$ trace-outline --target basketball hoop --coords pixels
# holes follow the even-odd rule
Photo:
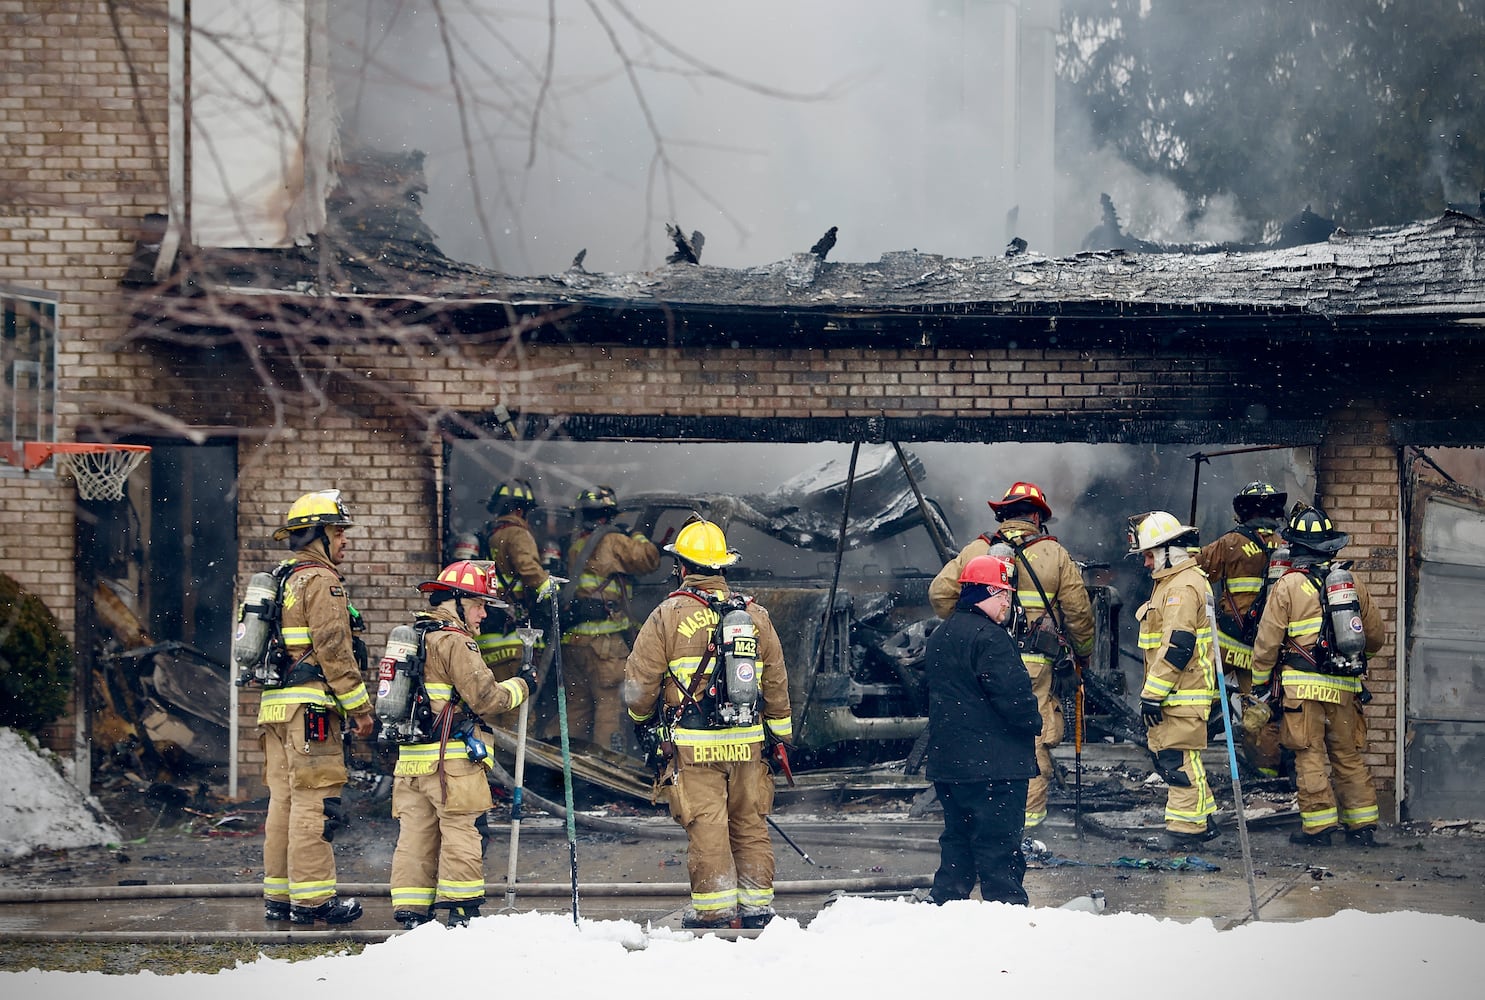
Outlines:
[[[150,446],[85,442],[25,442],[22,448],[23,457],[22,468],[27,472],[38,468],[50,458],[56,457],[58,470],[68,475],[75,481],[80,499],[87,500],[122,500],[125,482],[151,450]],[[13,461],[14,447],[4,448],[5,455]]]

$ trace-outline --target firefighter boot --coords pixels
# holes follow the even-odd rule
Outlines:
[[[688,909],[682,917],[681,927],[692,929],[712,929],[735,928],[741,926],[736,914],[730,911],[715,915],[710,915],[706,918],[702,918],[694,910]]]
[[[1332,832],[1330,828],[1314,833],[1307,833],[1302,830],[1291,833],[1289,840],[1293,844],[1312,847],[1330,847],[1332,843]]]
[[[447,923],[449,927],[466,926],[470,920],[480,915],[479,911],[480,907],[478,903],[459,903],[450,905]]]
[[[311,924],[320,921],[330,924],[345,924],[353,922],[361,917],[363,912],[361,905],[356,899],[333,896],[316,906],[292,906],[289,919],[292,924]]]
[[[408,931],[431,921],[431,917],[428,913],[408,910],[395,910],[392,918]]]
[[[1376,826],[1365,826],[1354,829],[1348,829],[1345,834],[1345,840],[1348,845],[1371,848],[1386,846],[1384,842],[1377,841],[1375,837]]]
[[[291,906],[287,900],[264,899],[265,911],[264,915],[265,921],[276,922],[290,921],[291,917]]]
[[[771,907],[767,907],[742,913],[740,917],[740,926],[744,929],[760,929],[767,926],[776,915],[775,911]]]

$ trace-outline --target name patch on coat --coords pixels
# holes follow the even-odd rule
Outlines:
[[[695,762],[737,762],[750,760],[752,744],[744,742],[708,744],[695,746],[693,750],[693,758]]]

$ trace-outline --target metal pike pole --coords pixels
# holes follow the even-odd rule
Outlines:
[[[562,632],[560,627],[558,598],[555,593],[550,600],[555,648],[553,661],[558,705],[559,729],[562,758],[567,831],[569,850],[571,885],[572,913],[575,925],[579,920],[578,866],[576,848],[575,811],[570,742],[561,651]],[[552,577],[560,583],[568,582],[559,578]]]
[[[816,864],[806,852],[775,822],[771,816],[765,816],[765,819],[770,827],[782,837],[786,843],[798,853],[805,862],[812,866],[816,866]]]
[[[1213,659],[1216,671],[1221,704],[1235,812],[1239,834],[1239,838],[1250,901],[1250,912],[1255,923],[1260,920],[1256,891],[1255,876],[1245,815],[1245,805],[1242,792],[1232,727],[1231,714],[1220,649],[1219,632],[1216,621],[1215,606],[1209,595],[1207,609],[1212,635]]]
[[[1082,818],[1082,753],[1085,719],[1084,692],[1081,666],[1075,662],[1074,667],[1078,682],[1074,697],[1075,797],[1075,837],[1079,840],[1083,839]]]
[[[520,823],[523,817],[523,787],[527,728],[531,696],[519,705],[517,737],[512,794],[511,825],[505,897],[505,909],[514,909]],[[523,669],[532,662],[534,645],[542,635],[541,630],[527,626],[520,626],[515,630],[523,645]]]

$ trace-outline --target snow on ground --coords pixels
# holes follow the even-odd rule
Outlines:
[[[1105,914],[965,901],[938,908],[899,900],[847,898],[822,911],[807,927],[781,917],[755,940],[726,941],[663,930],[649,931],[629,921],[573,921],[569,915],[529,913],[480,917],[463,929],[430,924],[362,951],[296,962],[265,958],[208,976],[55,972],[0,973],[0,996],[150,1000],[284,996],[390,997],[496,992],[552,999],[645,1000],[674,993],[900,1000],[911,997],[1068,995],[1113,1000],[1162,995],[1220,1000],[1279,990],[1287,997],[1400,998],[1478,995],[1478,957],[1485,949],[1485,924],[1463,918],[1406,912],[1377,915],[1352,911],[1300,922],[1261,922],[1219,931],[1207,920],[1184,923],[1136,914]],[[92,823],[80,798],[49,764],[8,730],[0,730],[0,850],[15,858],[40,848],[95,844],[117,839],[117,832]]]
[[[14,730],[0,727],[0,863],[27,856],[42,847],[59,849],[93,846],[122,840],[119,830],[105,818],[97,802],[81,795],[58,768],[67,766],[49,751],[39,751]]]

